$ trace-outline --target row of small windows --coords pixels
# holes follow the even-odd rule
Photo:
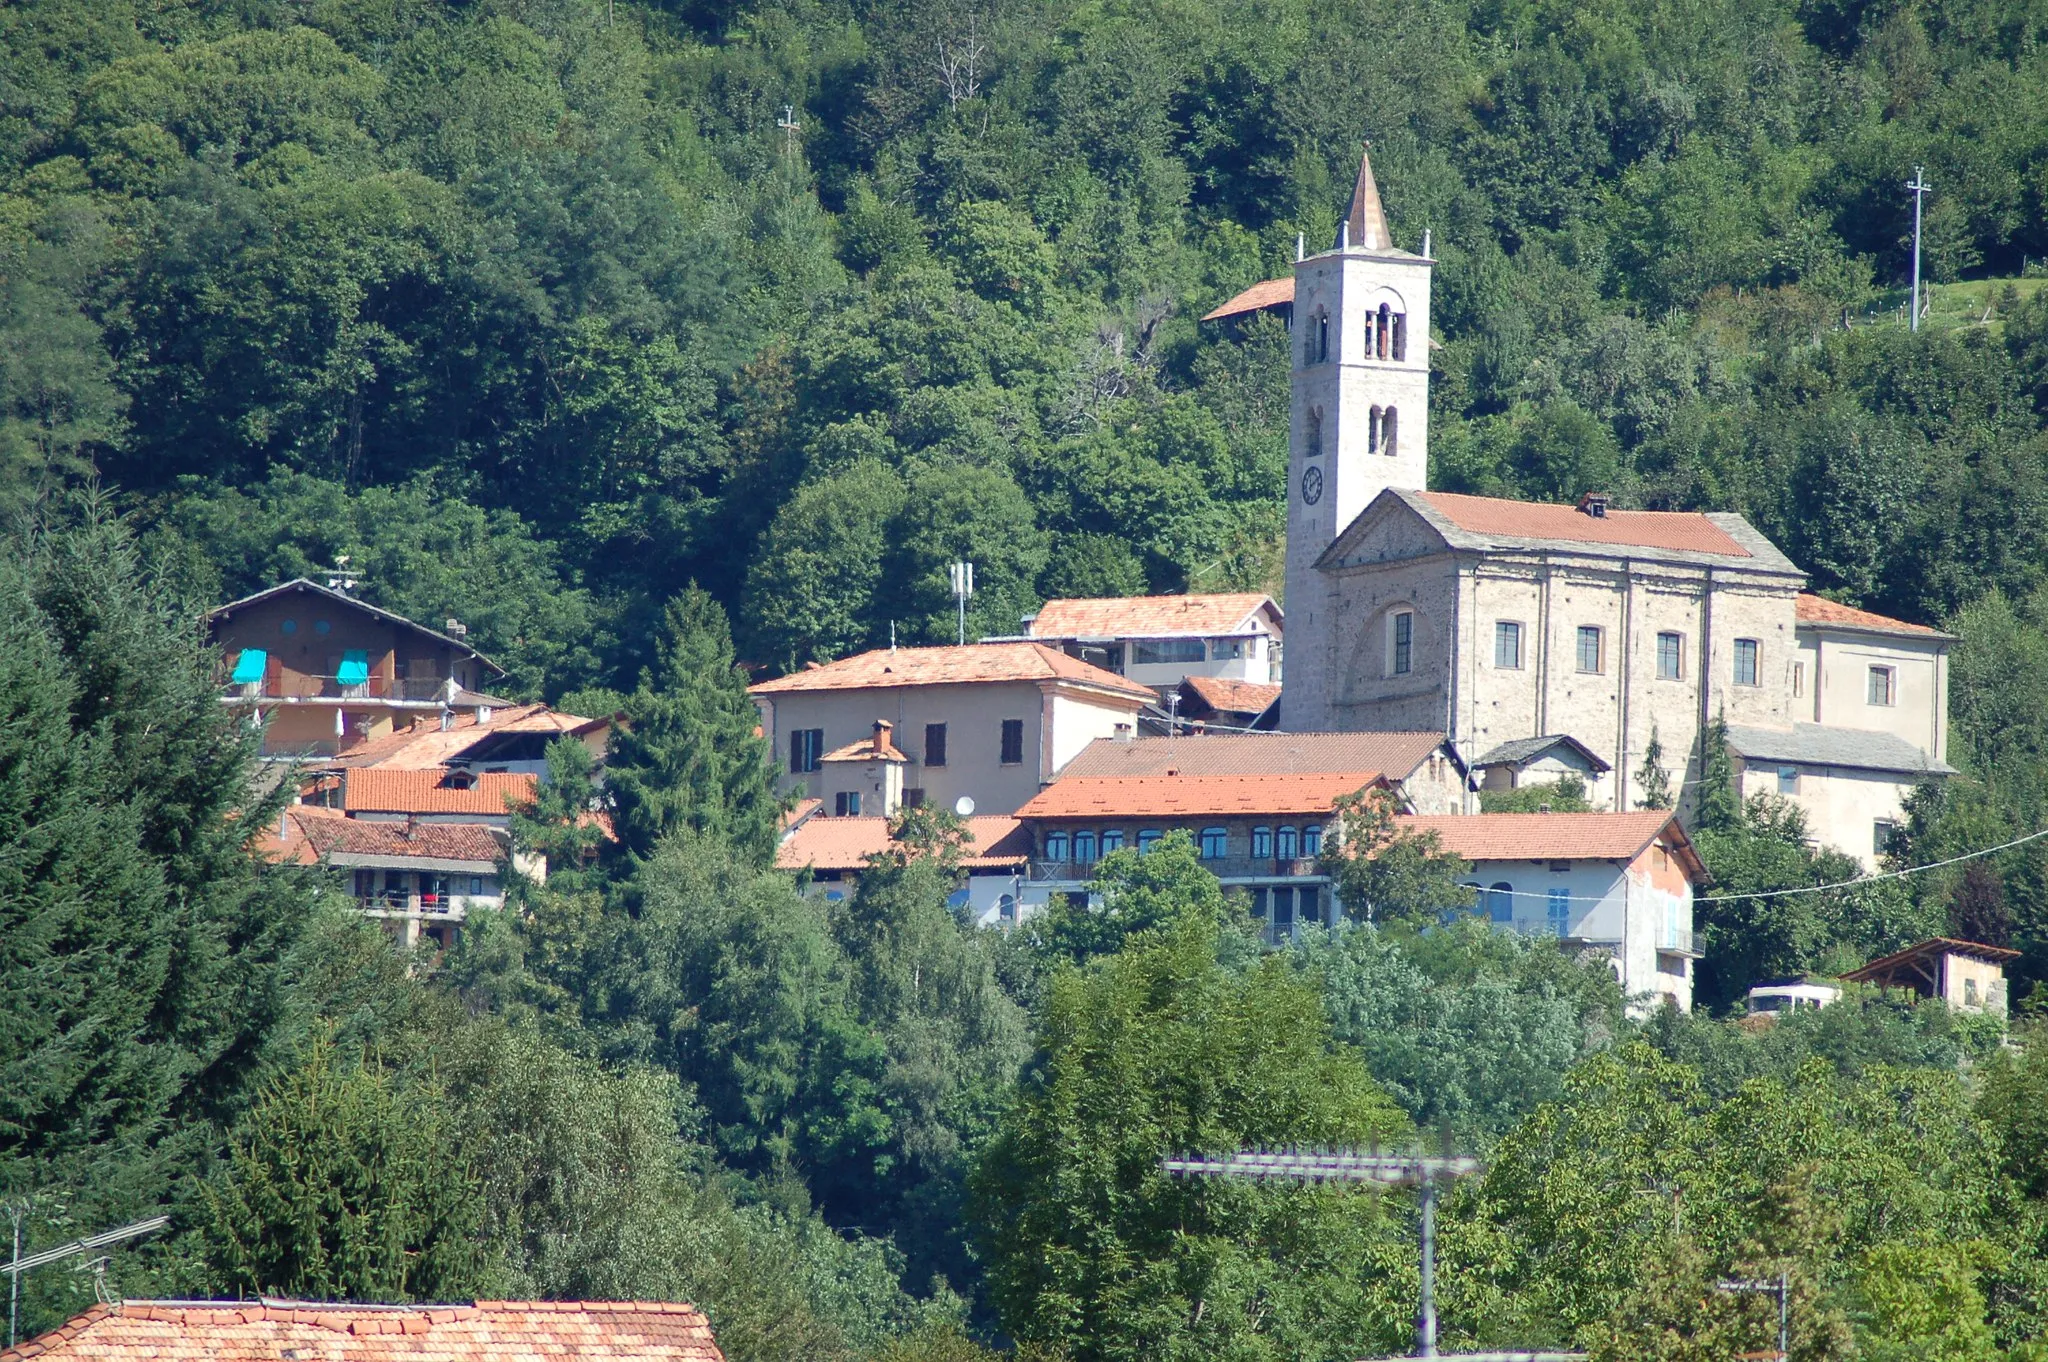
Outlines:
[[[1402,361],[1406,359],[1407,326],[1404,313],[1395,311],[1383,302],[1377,309],[1367,311],[1364,321],[1364,354],[1367,359]],[[1304,343],[1304,364],[1311,365],[1328,362],[1330,357],[1331,321],[1328,312],[1319,310],[1310,320]]]
[[[1271,859],[1282,860],[1311,859],[1321,855],[1323,830],[1318,824],[1300,828],[1285,826],[1252,828],[1249,836],[1250,856],[1256,860]],[[1045,858],[1050,861],[1089,864],[1125,846],[1125,833],[1119,829],[1106,829],[1098,833],[1093,830],[1048,832],[1045,839]],[[1222,860],[1230,855],[1230,833],[1226,827],[1214,826],[1199,829],[1197,843],[1201,860]],[[1150,849],[1165,834],[1156,828],[1139,831],[1136,846],[1141,853]]]
[[[1656,674],[1659,679],[1682,680],[1686,677],[1685,636],[1675,631],[1659,631],[1655,641]],[[1578,672],[1599,675],[1606,671],[1605,632],[1600,626],[1584,625],[1576,627],[1575,659]],[[1523,624],[1513,621],[1496,621],[1495,667],[1515,671],[1524,667]],[[1739,638],[1734,641],[1732,655],[1733,684],[1741,686],[1761,685],[1761,643],[1756,639]],[[1392,618],[1392,672],[1403,674],[1411,667],[1413,618],[1410,612],[1397,612]],[[1889,707],[1896,704],[1897,678],[1895,666],[1875,665],[1869,667],[1866,698],[1869,705]],[[1792,688],[1795,698],[1804,695],[1804,662],[1793,664]]]

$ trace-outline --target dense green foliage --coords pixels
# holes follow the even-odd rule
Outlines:
[[[1273,319],[1204,329],[1201,312],[1330,238],[1366,138],[1400,244],[1434,239],[1433,480],[1447,489],[1742,511],[1842,600],[1955,629],[1951,757],[1965,774],[1918,795],[1893,861],[1926,865],[2048,826],[2048,303],[1986,283],[1982,314],[1910,336],[1897,315],[1913,164],[1930,171],[1927,266],[1936,280],[2017,275],[2048,254],[2048,11],[2039,0],[1428,0],[1427,4],[713,0],[20,0],[0,10],[0,500],[0,553],[0,1195],[26,1200],[32,1246],[168,1207],[174,1231],[118,1258],[128,1294],[287,1291],[695,1298],[732,1357],[962,1360],[990,1337],[1091,1357],[1355,1357],[1400,1346],[1413,1293],[1412,1198],[1167,1184],[1155,1160],[1176,1145],[1440,1132],[1493,1160],[1445,1209],[1446,1334],[1459,1343],[1575,1343],[1604,1358],[1717,1358],[1770,1343],[1762,1305],[1707,1291],[1718,1275],[1791,1273],[1799,1357],[2024,1358],[2048,1350],[2048,1074],[1985,1027],[1864,995],[1759,1032],[1701,1017],[1629,1022],[1604,971],[1458,921],[1457,866],[1368,824],[1330,851],[1356,922],[1270,954],[1182,840],[1105,861],[1098,895],[997,940],[950,912],[942,827],[830,904],[770,867],[776,803],[734,662],[785,670],[872,643],[952,638],[946,564],[976,561],[970,635],[1006,633],[1045,596],[1273,583],[1288,402],[1285,334]],[[564,742],[515,836],[557,864],[441,962],[402,960],[310,871],[261,863],[246,842],[276,811],[249,793],[250,736],[216,706],[197,610],[348,555],[370,600],[426,621],[460,617],[517,693],[624,717],[607,783],[619,843],[595,832],[588,754]],[[1771,799],[1739,806],[1714,744],[1646,759],[1641,787],[1683,800],[1718,886],[1701,911],[1703,1002],[1729,1002],[1760,975],[1827,969],[1933,930],[2011,937],[2023,982],[2048,977],[2048,841],[1890,885],[1787,896],[1850,872]],[[31,1328],[90,1298],[82,1276],[30,1279]],[[133,530],[65,496],[94,474]]]

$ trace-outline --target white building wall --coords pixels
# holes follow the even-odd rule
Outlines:
[[[1808,624],[1799,627],[1797,659],[1805,664],[1803,688],[1806,692],[1793,707],[1799,720],[1833,727],[1891,733],[1913,744],[1937,760],[1946,761],[1947,638],[1921,639],[1834,629]],[[1889,707],[1869,703],[1869,673],[1872,666],[1893,667],[1896,676],[1895,703]]]
[[[1757,761],[1741,763],[1737,784],[1744,799],[1757,794],[1782,795],[1806,813],[1808,834],[1816,844],[1833,848],[1854,857],[1867,872],[1881,868],[1877,846],[1877,824],[1904,822],[1903,802],[1912,793],[1914,782],[1901,780],[1896,774],[1847,768]],[[1787,795],[1781,788],[1779,774],[1782,768],[1794,771],[1798,790]]]

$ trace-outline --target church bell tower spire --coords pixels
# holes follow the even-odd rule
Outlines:
[[[1288,729],[1340,728],[1330,666],[1314,660],[1332,646],[1334,597],[1314,564],[1333,541],[1383,490],[1426,488],[1431,259],[1394,246],[1370,162],[1368,144],[1334,249],[1301,259],[1295,265],[1286,599],[1289,664],[1283,713]]]

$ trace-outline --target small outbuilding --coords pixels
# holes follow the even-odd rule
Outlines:
[[[2007,985],[2003,966],[2021,954],[2010,948],[1946,938],[1932,938],[1878,959],[1842,977],[1846,980],[1909,990],[1923,997],[1939,998],[1955,1011],[2007,1015]]]

